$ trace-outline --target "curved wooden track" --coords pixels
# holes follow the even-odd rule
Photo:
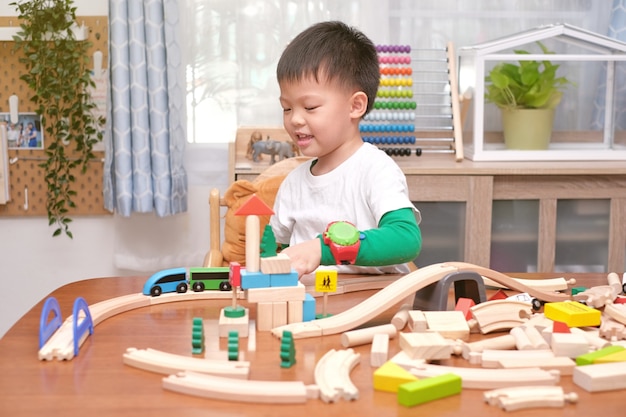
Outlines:
[[[214,399],[239,402],[266,403],[284,404],[305,403],[308,398],[313,398],[317,390],[308,388],[302,381],[271,381],[245,380],[222,377],[186,371],[185,372],[163,378],[163,388],[169,390],[185,394]]]
[[[277,337],[281,336],[284,330],[291,331],[294,338],[314,337],[345,332],[365,323],[417,291],[441,279],[450,273],[462,271],[473,271],[509,288],[524,292],[543,301],[552,302],[570,300],[571,296],[561,293],[542,291],[525,285],[506,275],[490,269],[467,263],[459,262],[449,262],[436,264],[421,268],[391,283],[384,288],[361,303],[343,312],[330,317],[303,323],[295,323],[282,326],[272,329],[272,333]]]
[[[341,350],[337,351],[333,349],[329,351],[320,359],[316,365],[314,373],[316,384],[320,392],[321,399],[325,402],[337,402],[341,396],[346,400],[357,400],[359,394],[358,390],[351,380],[350,375],[351,370],[359,363],[360,355],[352,349]]]
[[[166,375],[175,374],[184,371],[190,371],[218,376],[227,376],[231,378],[247,379],[250,371],[250,363],[246,361],[237,361],[213,360],[202,358],[191,357],[159,351],[154,349],[144,349],[128,348],[123,355],[123,362],[127,365],[141,369]]]

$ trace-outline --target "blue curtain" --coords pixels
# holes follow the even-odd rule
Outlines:
[[[180,22],[177,0],[109,0],[109,61],[110,87],[109,107],[105,143],[104,186],[105,207],[123,216],[130,216],[132,212],[148,213],[153,211],[160,217],[187,211],[187,179],[183,164],[183,152],[186,141],[185,128],[185,94],[183,68],[179,36]]]
[[[617,130],[626,130],[626,64],[623,62],[617,62],[615,69],[615,84],[614,105],[615,115],[614,128]],[[611,12],[611,17],[607,36],[611,37],[626,43],[626,0],[613,0],[613,6]],[[604,110],[606,82],[603,82],[598,88],[598,93],[596,97],[593,115],[592,128],[601,130],[604,126],[605,108]]]

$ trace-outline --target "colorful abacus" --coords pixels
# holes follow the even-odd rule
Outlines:
[[[411,62],[411,47],[407,45],[377,45],[376,49],[379,56],[380,72],[381,76],[379,88],[373,109],[363,120],[360,129],[364,141],[378,145],[384,145],[380,148],[390,155],[399,156],[408,156],[413,153],[411,148],[405,145],[415,145],[416,141],[414,123],[416,116],[415,111],[417,104],[413,99],[413,84]],[[422,155],[418,147],[415,154]]]
[[[452,123],[450,74],[448,49],[436,50],[437,49],[417,50],[407,45],[377,45],[377,49],[380,71],[380,83],[372,110],[361,122],[360,129],[364,141],[376,145],[391,156],[399,156],[420,155],[424,152],[434,152],[455,153],[455,141]],[[414,79],[413,62],[420,65],[419,77]]]

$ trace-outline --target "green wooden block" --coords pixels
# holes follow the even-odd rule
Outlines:
[[[398,403],[405,406],[409,407],[428,402],[460,393],[462,384],[461,378],[457,375],[450,373],[422,379],[416,381],[408,382],[399,386],[398,391]]]
[[[613,346],[608,346],[604,348],[591,352],[581,355],[577,356],[575,360],[577,366],[590,365],[594,363],[597,358],[602,357],[625,350],[625,348],[619,345],[615,345]]]

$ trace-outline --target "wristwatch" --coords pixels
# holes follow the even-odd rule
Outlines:
[[[347,265],[354,264],[356,260],[360,246],[361,234],[358,230],[352,223],[345,221],[336,221],[328,224],[327,228],[323,235],[324,243],[328,245],[335,260],[337,265]]]

